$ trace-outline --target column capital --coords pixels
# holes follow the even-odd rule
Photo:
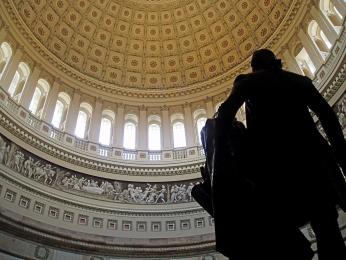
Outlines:
[[[124,109],[125,107],[126,106],[122,103],[117,103],[117,109]]]
[[[209,96],[208,95],[205,99],[206,102],[212,102],[213,100],[213,98]]]
[[[97,103],[101,103],[102,105],[103,101],[102,97],[98,96],[97,95],[95,102]]]
[[[16,50],[24,51],[24,45],[20,44],[18,45]]]
[[[53,85],[55,83],[61,85],[62,83],[61,78],[59,77],[54,77]]]
[[[34,65],[34,69],[37,69],[41,71],[43,67],[41,63],[37,62],[35,62]]]
[[[78,88],[79,89],[74,89],[73,95],[79,95],[79,97],[82,93],[80,89]]]
[[[183,105],[184,110],[186,108],[191,108],[191,104],[189,102],[185,102]]]
[[[160,107],[160,110],[163,111],[169,111],[169,107],[165,105],[164,105]]]

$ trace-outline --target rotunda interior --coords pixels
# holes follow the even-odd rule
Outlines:
[[[251,71],[250,60],[254,51],[261,48],[269,48],[282,60],[284,69],[312,78],[315,86],[333,108],[346,135],[346,31],[345,26],[346,0],[41,0],[1,0],[0,5],[0,250],[0,259],[105,259],[189,259],[200,260],[227,259],[215,250],[214,220],[191,196],[192,187],[201,181],[200,167],[204,165],[205,157],[200,138],[200,132],[207,119],[212,117],[229,94],[236,76]],[[309,224],[301,229],[316,250],[315,236]],[[340,212],[340,227],[346,240],[346,216]],[[246,124],[245,110],[243,106],[237,113],[237,118]]]

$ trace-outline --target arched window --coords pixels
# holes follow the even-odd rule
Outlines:
[[[109,145],[111,144],[113,135],[112,134],[113,124],[115,120],[115,116],[114,112],[108,109],[102,111],[102,116],[100,129],[99,138],[99,143],[103,145]]]
[[[52,121],[52,125],[56,127],[56,128],[60,128],[60,125],[64,110],[64,105],[62,101],[58,100],[57,101],[54,112]]]
[[[329,20],[330,24],[332,24],[336,32],[340,33],[341,31],[343,18],[340,12],[339,11],[333,4],[330,0],[321,0],[320,3],[320,8],[325,17]]]
[[[314,65],[305,48],[301,48],[301,49],[295,58],[298,64],[304,75],[308,76],[312,78],[313,77],[316,70],[316,68]]]
[[[149,150],[160,150],[161,148],[161,132],[160,125],[156,124],[157,123],[153,123],[149,125],[148,130],[148,146]]]
[[[10,88],[9,86],[8,92],[13,99],[18,102],[19,102],[25,84],[29,76],[30,72],[30,70],[27,64],[23,62],[20,62],[17,70],[16,71],[11,83],[10,84]]]
[[[110,145],[111,137],[112,123],[110,119],[103,117],[101,121],[100,133],[99,140],[100,144],[105,145]]]
[[[127,149],[135,149],[136,143],[136,127],[135,123],[131,122],[126,122],[124,126],[124,134],[123,147]]]
[[[8,90],[8,92],[12,98],[13,96],[15,91],[20,79],[20,75],[18,71],[16,71],[14,76],[10,84],[10,86]]]
[[[193,113],[194,122],[195,130],[195,135],[197,143],[201,145],[202,144],[201,137],[201,131],[204,126],[207,119],[206,112],[207,111],[203,108],[197,108]]]
[[[50,88],[49,84],[46,80],[42,79],[39,79],[36,87],[34,93],[33,97],[30,104],[29,109],[33,114],[39,117],[41,116],[41,113],[48,93]]]
[[[174,148],[184,147],[186,146],[186,142],[185,133],[184,123],[180,122],[175,122],[173,125],[173,138]]]
[[[75,131],[75,135],[80,138],[86,138],[88,133],[90,120],[92,113],[92,106],[89,104],[85,102],[83,102],[80,104],[80,108],[78,114]]]
[[[64,127],[64,123],[70,102],[70,97],[67,93],[63,92],[61,92],[58,94],[58,98],[56,103],[55,108],[53,115],[52,122],[51,122],[54,127],[61,129]]]
[[[87,124],[88,117],[85,111],[80,110],[78,114],[78,116],[75,131],[75,135],[80,138],[84,138],[85,137],[85,133]]]
[[[0,79],[3,75],[3,73],[9,62],[12,55],[12,49],[8,43],[7,42],[3,42],[0,47]]]
[[[201,117],[197,119],[196,123],[198,138],[199,144],[202,144],[201,137],[201,131],[202,129],[205,125],[207,118],[205,117]]]
[[[308,27],[308,33],[312,41],[316,46],[324,59],[327,57],[329,50],[330,49],[332,45],[324,33],[321,29],[318,24],[314,19],[313,21],[311,21]]]
[[[37,109],[39,104],[42,93],[40,89],[38,88],[36,88],[34,92],[34,94],[30,104],[29,109],[33,114],[36,114]]]

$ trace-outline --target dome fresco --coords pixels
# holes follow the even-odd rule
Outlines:
[[[166,0],[146,1],[132,0],[128,1],[110,0],[55,0],[51,1],[41,0],[18,0],[13,2],[18,16],[45,48],[41,48],[45,55],[60,59],[54,64],[75,77],[82,77],[85,83],[109,92],[124,95],[128,92],[137,95],[139,89],[144,92],[174,90],[178,91],[183,88],[228,77],[232,69],[241,64],[260,46],[267,45],[283,21],[292,14],[293,7],[297,1],[262,0],[258,1],[250,0],[196,0],[184,1]]]

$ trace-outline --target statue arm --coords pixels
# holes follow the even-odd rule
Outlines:
[[[222,103],[218,111],[218,117],[222,122],[226,122],[228,121],[230,125],[234,118],[238,110],[245,101],[247,94],[247,86],[246,81],[247,81],[244,75],[240,75],[235,79],[233,87],[229,96],[224,103]]]

